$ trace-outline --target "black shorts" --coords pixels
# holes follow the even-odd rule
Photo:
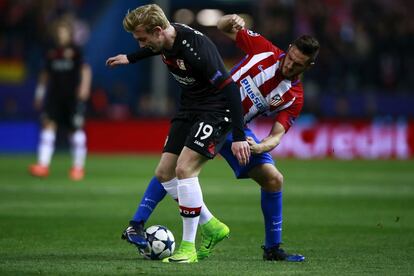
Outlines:
[[[180,112],[171,122],[171,126],[163,152],[167,152],[179,155],[184,147],[185,146],[210,159],[212,159],[218,153],[225,141],[227,135],[231,129],[231,120],[229,112],[207,112],[198,114],[194,113],[190,113]]]
[[[79,129],[83,127],[84,119],[85,113],[84,115],[84,110],[78,109],[78,102],[75,100],[69,99],[65,101],[61,99],[57,100],[47,99],[45,103],[44,109],[41,115],[43,119],[44,118],[55,122],[57,125],[66,127],[70,129],[70,130],[74,130]]]

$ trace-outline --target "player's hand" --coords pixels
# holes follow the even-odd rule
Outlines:
[[[229,21],[232,27],[232,31],[235,32],[236,32],[244,28],[245,27],[245,23],[244,19],[236,14],[232,14],[234,15],[231,15]]]
[[[237,142],[233,142],[231,148],[231,149],[233,153],[236,157],[240,165],[244,166],[248,164],[250,156],[250,150],[249,145],[247,141],[239,141]]]
[[[258,145],[255,140],[251,137],[246,137],[246,141],[247,141],[250,147],[250,150],[252,154],[258,154],[262,153],[262,151],[259,143]]]
[[[114,67],[120,65],[125,65],[129,64],[129,60],[128,60],[126,55],[124,54],[119,54],[119,55],[112,57],[108,58],[106,61],[106,65],[110,67]]]

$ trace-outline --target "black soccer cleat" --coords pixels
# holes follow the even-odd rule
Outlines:
[[[130,243],[135,245],[138,249],[138,250],[142,250],[146,248],[147,244],[146,235],[144,227],[144,223],[139,223],[134,221],[130,221],[129,225],[124,231],[122,234],[121,239],[125,240]]]
[[[263,256],[263,260],[266,261],[277,261],[298,262],[303,262],[305,259],[305,257],[301,255],[297,254],[289,254],[287,253],[277,245],[273,247],[269,248],[265,248],[265,246],[261,246],[264,251]]]

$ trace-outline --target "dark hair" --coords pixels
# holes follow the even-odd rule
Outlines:
[[[305,55],[310,57],[311,59],[311,63],[315,61],[318,54],[319,53],[320,45],[317,39],[312,36],[308,35],[302,35],[293,42],[293,46],[294,45]]]

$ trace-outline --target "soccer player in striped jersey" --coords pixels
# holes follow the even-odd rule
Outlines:
[[[299,115],[303,105],[303,88],[298,76],[313,65],[319,51],[319,42],[311,36],[303,36],[297,39],[289,48],[286,53],[258,34],[244,28],[244,22],[242,18],[236,15],[225,15],[218,23],[218,28],[233,40],[247,55],[231,72],[233,80],[237,83],[241,96],[245,123],[249,122],[260,115],[274,117],[274,124],[268,136],[261,141],[255,137],[254,133],[246,126],[244,130],[252,153],[249,162],[246,166],[241,166],[231,151],[232,134],[229,135],[220,152],[232,168],[237,178],[253,178],[261,187],[261,205],[265,223],[265,239],[263,259],[268,260],[300,262],[305,259],[302,255],[286,253],[280,246],[282,239],[282,194],[283,176],[275,167],[271,156],[268,152],[275,148]],[[165,196],[166,192],[162,190],[158,180],[154,177],[151,181],[133,218],[134,222],[145,223],[158,203]],[[202,243],[197,253],[199,261],[209,256],[213,247],[220,241],[220,234],[215,234],[211,221],[201,225]],[[135,232],[130,235],[124,233],[128,241],[132,243],[137,237]],[[200,217],[212,217],[207,208],[205,214],[202,207]],[[169,187],[168,193],[172,195],[173,187]]]
[[[231,72],[233,80],[237,83],[240,89],[245,122],[247,123],[259,116],[274,117],[274,124],[268,136],[261,141],[257,139],[252,131],[246,127],[245,132],[252,154],[248,166],[240,166],[230,154],[228,144],[231,140],[231,135],[228,136],[228,140],[220,152],[234,170],[237,178],[244,178],[249,177],[256,181],[261,187],[261,205],[265,223],[265,240],[263,256],[264,260],[281,260],[299,262],[305,259],[302,255],[286,253],[280,246],[282,239],[282,194],[283,176],[274,165],[272,158],[268,152],[274,149],[280,142],[282,137],[289,129],[299,115],[303,106],[303,87],[300,80],[300,74],[312,66],[319,52],[319,43],[314,37],[306,35],[300,37],[291,44],[286,53],[260,35],[244,28],[244,20],[237,15],[224,15],[218,22],[218,28],[234,41],[238,47],[246,53],[245,58],[234,67]]]

